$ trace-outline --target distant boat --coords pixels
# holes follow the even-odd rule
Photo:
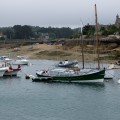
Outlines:
[[[17,76],[18,72],[21,70],[21,66],[19,64],[17,68],[12,68],[12,66],[10,65],[8,70],[5,71],[4,76]]]
[[[74,60],[74,61],[63,60],[65,61],[61,61],[55,66],[60,67],[67,68],[78,67],[78,61]]]
[[[28,65],[29,64],[29,60],[26,60],[28,59],[24,56],[17,56],[17,59],[12,62],[12,64],[17,65]]]
[[[13,60],[11,59],[7,56],[0,56],[0,61],[5,62],[11,62]]]
[[[9,68],[6,64],[5,62],[0,62],[0,77],[3,77],[4,73],[8,70],[9,70]]]

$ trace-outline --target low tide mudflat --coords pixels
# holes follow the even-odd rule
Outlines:
[[[55,60],[64,60],[66,59],[71,60],[75,60],[82,61],[82,52],[81,47],[80,45],[74,46],[76,45],[63,45],[63,46],[59,44],[59,45],[38,44],[29,45],[17,44],[1,44],[0,47],[0,55],[7,55],[11,57],[12,58],[16,58],[17,55],[22,55],[26,56],[30,59],[38,59]],[[100,48],[100,59],[102,62],[109,63],[113,62],[113,63],[117,60],[118,60],[119,55],[120,51],[119,45],[117,48],[115,45],[110,45],[112,46],[111,48],[109,44]],[[92,61],[92,62],[97,60],[97,58],[95,50],[95,46],[91,45],[85,45],[84,48],[84,55],[85,61]]]

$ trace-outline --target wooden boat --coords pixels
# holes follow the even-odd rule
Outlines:
[[[93,70],[92,68],[92,70],[88,70],[88,71],[84,69],[79,71],[70,70],[66,69],[62,69],[57,68],[53,69],[47,71],[43,70],[36,72],[36,75],[39,77],[48,77],[52,78],[52,81],[56,81],[67,82],[103,82],[105,73],[105,69],[101,70],[96,70],[98,69]]]
[[[52,78],[52,81],[68,82],[103,82],[104,80],[105,73],[105,69],[103,69],[101,70],[99,66],[99,55],[98,56],[98,69],[84,69],[84,58],[83,54],[82,55],[83,57],[83,68],[80,70],[73,70],[62,68],[64,69],[60,68],[54,68],[50,70],[43,70],[36,72],[36,75],[39,77],[48,77]],[[99,52],[98,47],[97,48],[97,54],[99,54]],[[83,53],[84,53],[83,48],[82,46],[82,53]],[[98,42],[97,40],[97,46],[98,46]],[[82,39],[82,35],[81,36],[81,41]],[[96,38],[98,40],[97,35]],[[80,32],[82,33],[82,31]],[[96,9],[96,6],[95,7]],[[83,44],[82,45],[83,47]]]

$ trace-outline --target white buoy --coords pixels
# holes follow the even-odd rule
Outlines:
[[[30,75],[28,74],[26,74],[25,78],[28,79],[30,79]]]
[[[120,78],[118,81],[119,85],[120,83]]]
[[[28,74],[27,73],[25,77],[26,79],[35,78],[35,76]]]

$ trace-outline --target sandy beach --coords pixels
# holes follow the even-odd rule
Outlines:
[[[21,55],[26,56],[30,59],[39,59],[56,60],[75,60],[82,61],[82,54],[80,46],[66,47],[67,46],[57,45],[40,44],[35,43],[37,44],[29,45],[13,45],[9,44],[1,45],[0,48],[0,55],[6,55],[11,57],[9,58],[14,58],[15,60],[16,56]],[[85,61],[95,61],[97,56],[92,52],[91,54],[91,52],[87,53],[89,52],[84,52],[84,57]],[[103,59],[103,60],[101,59],[105,57],[103,56],[107,56],[107,54],[102,54],[101,56],[102,58],[100,59],[104,62],[114,62],[117,60],[111,59],[113,60],[109,59],[105,59],[107,60]],[[92,50],[94,46],[90,46],[90,45],[86,47],[85,50],[90,51],[91,48]],[[86,49],[90,48],[89,49],[89,50]]]

